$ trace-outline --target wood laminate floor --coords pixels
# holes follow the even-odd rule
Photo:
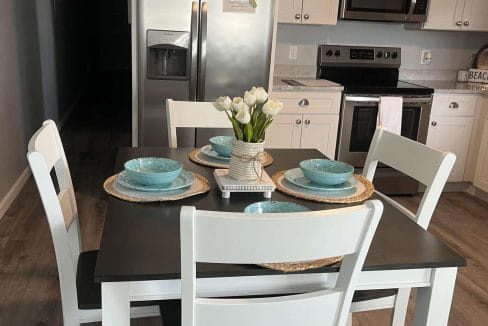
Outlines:
[[[4,217],[0,220],[0,325],[62,325],[62,316],[56,263],[48,226],[34,182],[31,178]],[[429,230],[469,260],[468,267],[461,269],[458,275],[450,317],[449,325],[469,326],[488,325],[488,204],[464,193],[448,193],[443,195],[431,223]],[[106,195],[102,188],[102,182],[111,173],[117,147],[130,145],[130,136],[126,129],[117,127],[117,119],[108,120],[98,119],[96,106],[88,124],[83,122],[83,117],[73,117],[74,124],[68,124],[62,134],[75,186],[80,218],[83,250],[98,249],[106,206]],[[388,325],[391,313],[387,310],[354,314],[353,324],[368,326]],[[398,200],[411,209],[415,209],[419,204],[420,196],[413,197],[399,197]],[[162,325],[157,317],[132,321],[132,325]],[[414,293],[412,293],[407,324],[411,324]]]

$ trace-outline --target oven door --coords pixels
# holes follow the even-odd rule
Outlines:
[[[350,95],[345,95],[343,102],[338,151],[338,159],[349,163],[356,167],[363,167],[364,165],[371,141],[377,126],[378,105],[381,98],[377,97]],[[427,133],[431,102],[431,97],[404,97],[403,105],[401,135],[411,139],[425,144]]]
[[[426,20],[427,12],[427,4],[428,0],[355,0],[342,0],[340,17],[345,19],[360,20],[385,21],[410,22],[422,22]]]

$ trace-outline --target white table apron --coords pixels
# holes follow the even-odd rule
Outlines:
[[[425,325],[434,326],[447,325],[453,294],[457,271],[456,267],[407,269],[397,270],[362,271],[356,289],[361,290],[395,288],[418,288],[417,293],[414,317],[414,325]],[[203,278],[197,279],[197,294],[203,296],[235,296],[277,294],[296,293],[316,290],[333,286],[337,278],[337,273],[307,273],[305,274],[292,274]],[[139,301],[177,299],[181,298],[180,279],[167,280],[136,281],[124,282],[102,282],[102,325],[130,326],[130,301]]]

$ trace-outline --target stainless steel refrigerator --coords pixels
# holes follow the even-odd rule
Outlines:
[[[165,104],[166,99],[198,101],[212,101],[221,96],[242,96],[243,92],[254,86],[268,87],[273,29],[274,1],[266,0],[257,1],[257,8],[250,7],[248,0],[210,0],[206,1],[176,0],[132,0],[133,56],[133,120],[133,131],[137,137],[133,137],[134,145],[143,146],[168,146]],[[178,142],[180,146],[199,146],[208,142],[209,131],[188,129],[178,131]]]

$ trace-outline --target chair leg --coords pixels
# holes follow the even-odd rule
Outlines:
[[[395,304],[393,308],[391,324],[393,326],[403,326],[405,323],[410,294],[410,288],[400,288],[396,297]]]
[[[346,326],[352,326],[352,312],[351,314],[350,312],[348,317]]]

